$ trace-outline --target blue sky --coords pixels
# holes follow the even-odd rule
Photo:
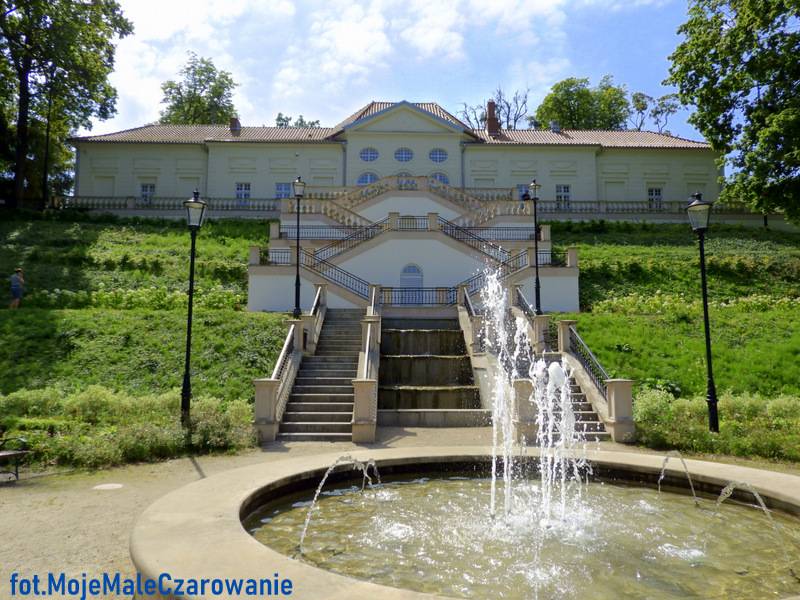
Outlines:
[[[680,40],[676,30],[686,17],[686,0],[374,0],[370,1],[208,0],[121,0],[124,13],[134,22],[135,33],[119,43],[113,82],[119,93],[118,114],[114,119],[96,123],[93,132],[101,133],[141,125],[159,119],[162,81],[176,77],[189,49],[213,60],[218,67],[230,71],[239,84],[234,97],[243,125],[273,125],[276,112],[316,119],[330,127],[370,100],[436,101],[455,114],[462,102],[482,104],[499,84],[507,91],[530,87],[531,113],[554,82],[570,76],[589,77],[593,85],[606,73],[631,90],[658,96],[671,91],[660,84],[667,75],[668,57]],[[674,134],[699,140],[697,132],[686,122],[687,110],[672,117],[668,129]]]

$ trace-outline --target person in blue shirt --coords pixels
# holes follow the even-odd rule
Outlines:
[[[24,285],[24,279],[23,270],[18,267],[10,278],[11,294],[12,300],[9,309],[18,309],[23,295]]]

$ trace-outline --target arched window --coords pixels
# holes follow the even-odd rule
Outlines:
[[[433,179],[443,184],[448,185],[449,185],[449,179],[447,175],[441,172],[436,172],[431,175]]]
[[[400,162],[407,162],[411,161],[413,157],[413,153],[411,149],[405,147],[401,147],[396,150],[394,154],[395,159]]]
[[[360,175],[357,180],[357,186],[363,186],[368,185],[377,181],[378,177],[376,173],[370,172],[365,172]]]
[[[448,154],[446,150],[439,148],[435,148],[430,151],[429,156],[430,160],[436,163],[441,163],[447,160]]]
[[[372,147],[368,147],[361,150],[359,155],[361,159],[366,162],[372,162],[378,159],[379,155],[378,150]]]
[[[400,286],[407,288],[412,287],[416,288],[423,287],[423,273],[421,268],[415,264],[408,264],[401,270],[400,281]]]

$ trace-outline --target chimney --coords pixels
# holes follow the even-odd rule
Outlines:
[[[230,117],[229,128],[232,134],[239,134],[241,131],[241,125],[239,119],[236,117]]]
[[[553,120],[549,122],[549,124],[550,130],[554,133],[559,133],[562,131],[558,122],[554,120]]]
[[[487,104],[486,125],[487,134],[492,137],[498,137],[500,134],[500,124],[496,115],[496,105],[493,100],[489,100]]]

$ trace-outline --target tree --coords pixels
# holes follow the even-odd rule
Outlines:
[[[290,127],[313,128],[320,128],[320,120],[306,121],[302,115],[301,115],[295,119],[294,123],[292,123],[292,117],[279,112],[275,119],[277,127]]]
[[[655,100],[650,96],[642,92],[634,92],[631,96],[631,115],[629,119],[633,129],[640,131],[643,127],[647,117],[648,111]]]
[[[31,182],[26,173],[26,166],[30,160],[31,122],[36,99],[47,95],[49,82],[48,74],[59,72],[64,84],[59,89],[58,113],[50,116],[63,122],[68,130],[82,126],[90,129],[92,116],[105,120],[115,112],[116,91],[107,80],[113,69],[115,51],[114,40],[132,33],[132,24],[123,16],[116,0],[99,0],[91,2],[78,2],[74,0],[21,0],[13,5],[5,0],[0,1],[0,76],[13,75],[13,85],[0,85],[0,93],[6,96],[3,103],[13,104],[16,117],[13,129],[14,143],[14,185],[11,205],[16,207],[23,198]]]
[[[742,200],[758,211],[782,210],[793,220],[800,220],[800,60],[800,35],[797,24],[800,17],[800,3],[796,0],[693,0],[689,9],[688,20],[677,30],[686,37],[672,55],[668,82],[677,86],[680,101],[697,109],[688,119],[718,151],[727,155],[719,160],[733,168],[721,195],[722,200]]]
[[[604,76],[596,88],[590,88],[588,78],[569,78],[555,84],[537,109],[534,118],[529,118],[529,122],[535,120],[541,123],[558,122],[563,129],[623,129],[630,114],[630,104],[627,99],[627,92],[624,86],[613,85],[613,77]]]
[[[496,106],[496,116],[502,129],[509,130],[517,129],[519,125],[527,117],[529,89],[517,90],[509,97],[499,85],[492,98]],[[486,104],[472,106],[462,103],[462,109],[458,112],[458,116],[473,129],[484,129],[486,125]]]
[[[237,115],[232,99],[232,92],[237,85],[229,72],[217,69],[211,59],[199,57],[193,52],[189,52],[187,64],[180,71],[181,81],[168,80],[161,85],[164,96],[161,102],[167,106],[161,113],[160,123],[169,124],[227,124],[231,118]]]
[[[650,111],[649,115],[653,121],[659,133],[664,133],[669,117],[677,112],[680,105],[677,94],[667,94],[657,99]]]

